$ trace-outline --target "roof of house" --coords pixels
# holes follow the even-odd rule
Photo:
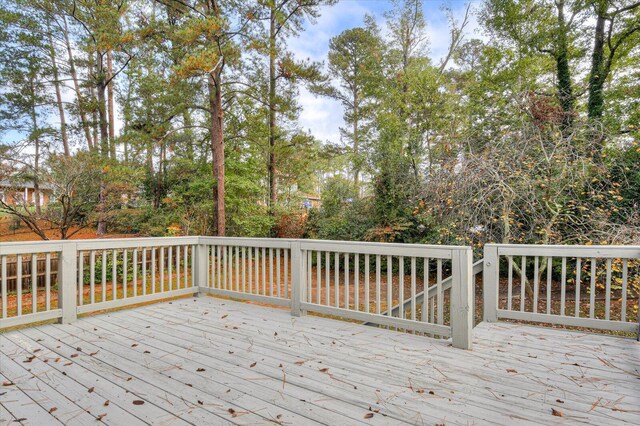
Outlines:
[[[0,188],[10,188],[15,189],[19,188],[22,189],[26,188],[29,189],[33,189],[35,186],[34,182],[32,181],[13,182],[8,180],[0,180]],[[53,186],[49,184],[44,183],[39,184],[39,189],[44,190],[53,190]]]

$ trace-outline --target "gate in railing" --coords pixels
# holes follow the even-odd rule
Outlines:
[[[625,332],[639,333],[640,314],[631,310],[637,309],[638,291],[640,287],[640,246],[568,246],[487,244],[484,249],[484,321],[495,322],[500,318]]]
[[[451,337],[454,347],[469,348],[471,344],[473,293],[472,251],[466,247],[300,240],[199,237],[180,237],[23,243],[8,243],[0,245],[0,268],[2,287],[2,313],[0,328],[58,318],[63,322],[74,321],[77,315],[188,294],[206,293],[291,307],[293,316],[313,312],[444,337]],[[38,287],[33,276],[23,274],[19,266],[16,272],[16,292],[10,294],[7,285],[7,261],[15,261],[20,266],[27,257],[33,262],[45,259],[46,268],[50,268],[52,255],[58,258],[58,274],[46,273],[46,287]]]

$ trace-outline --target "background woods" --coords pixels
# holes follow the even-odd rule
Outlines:
[[[640,239],[640,4],[633,1],[572,1],[488,0],[477,5],[442,9],[450,27],[444,54],[434,59],[429,33],[430,17],[419,0],[390,2],[384,14],[364,17],[362,25],[345,29],[330,40],[324,63],[298,56],[290,44],[336,3],[332,0],[145,0],[102,1],[2,0],[0,4],[0,158],[0,210],[41,237],[69,238],[84,228],[96,229],[98,234],[276,236],[408,242],[482,244],[489,242],[566,243],[638,243]],[[343,113],[343,126],[335,140],[322,140],[301,125],[301,91],[334,100]]]

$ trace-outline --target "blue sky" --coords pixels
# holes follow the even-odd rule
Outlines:
[[[364,14],[373,15],[381,28],[385,28],[384,12],[390,10],[393,5],[391,1],[383,0],[339,0],[336,5],[323,7],[321,15],[314,24],[306,22],[305,31],[298,36],[289,40],[288,47],[299,59],[308,58],[319,61],[326,61],[329,40],[347,29],[363,25]],[[343,125],[343,110],[338,102],[326,98],[316,97],[303,88],[299,101],[302,107],[300,123],[304,130],[308,130],[317,138],[323,142],[328,141],[339,143],[339,127]],[[451,8],[456,18],[461,19],[469,1],[428,1],[423,1],[423,7],[429,38],[429,49],[431,58],[437,63],[444,56],[449,42],[449,29],[447,20],[441,6],[445,5]],[[474,14],[465,32],[465,39],[482,37],[477,30],[478,25]],[[471,1],[473,11],[480,5],[480,1]]]

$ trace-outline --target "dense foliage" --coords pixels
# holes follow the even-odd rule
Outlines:
[[[331,40],[325,64],[297,58],[287,47],[288,38],[301,34],[332,0],[120,0],[116,1],[2,0],[0,5],[0,131],[6,137],[22,135],[18,142],[0,144],[0,180],[57,187],[50,207],[0,205],[36,228],[42,219],[65,227],[96,225],[98,230],[153,235],[196,234],[306,237],[336,239],[470,244],[478,247],[487,242],[572,243],[639,243],[640,231],[640,5],[632,1],[488,0],[461,15],[445,9],[451,27],[445,57],[432,61],[421,0],[394,1],[381,23],[367,16],[362,27],[349,28]],[[343,105],[345,125],[338,140],[320,142],[300,127],[298,95],[303,86],[319,97],[330,97]],[[477,14],[483,36],[476,39],[468,27],[471,14]],[[320,207],[303,208],[303,200],[321,196]],[[83,173],[62,172],[65,166]],[[62,218],[61,211],[77,212]]]

